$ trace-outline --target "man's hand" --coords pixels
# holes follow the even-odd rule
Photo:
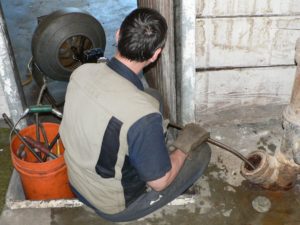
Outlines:
[[[210,134],[203,128],[196,124],[192,123],[186,125],[173,143],[172,145],[176,148],[181,150],[182,151],[187,154],[191,151],[193,150],[209,138]]]

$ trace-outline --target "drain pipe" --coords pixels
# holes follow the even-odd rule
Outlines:
[[[274,157],[263,151],[254,151],[246,157],[255,167],[255,169],[253,169],[243,162],[241,169],[241,174],[251,182],[255,183],[267,189],[276,190],[286,190],[292,188],[295,184],[297,176],[300,172],[300,39],[297,39],[295,58],[297,66],[294,84],[290,103],[283,112],[283,123],[284,131],[281,143],[281,148],[275,151]]]
[[[178,120],[180,124],[186,124],[190,122],[195,122],[195,102],[194,98],[195,94],[195,78],[196,72],[195,68],[196,60],[195,52],[196,46],[195,38],[196,16],[196,0],[190,0],[180,1],[176,0],[176,5],[178,5],[176,18],[179,17],[179,21],[177,21],[176,41],[177,45],[176,47],[177,61],[181,63],[176,64],[177,83],[177,101],[178,111],[177,109]]]
[[[296,73],[294,83],[290,104],[288,105],[283,113],[283,122],[284,132],[283,139],[281,147],[282,151],[286,156],[290,160],[294,160],[298,164],[300,164],[300,39],[298,39],[296,45],[296,49],[295,58],[297,65]]]

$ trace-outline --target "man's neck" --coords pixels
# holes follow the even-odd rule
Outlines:
[[[132,61],[126,58],[121,56],[120,53],[117,52],[114,57],[125,65],[130,69],[137,75],[139,74],[146,65],[146,63],[142,62],[140,62]]]

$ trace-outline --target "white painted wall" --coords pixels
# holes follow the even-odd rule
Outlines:
[[[269,104],[284,104],[289,102],[295,73],[294,57],[296,40],[300,37],[300,0],[196,0],[197,4],[196,9],[196,52],[195,98],[195,118],[200,118],[202,114],[223,110],[229,107],[256,104],[262,105]]]

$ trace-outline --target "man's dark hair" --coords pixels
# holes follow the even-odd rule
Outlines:
[[[155,52],[159,48],[163,48],[166,40],[167,28],[167,24],[165,18],[158,12],[152,9],[148,8],[138,8],[130,13],[124,20],[121,25],[120,29],[118,45],[118,49],[121,55],[122,56],[130,60],[141,62],[145,61],[151,58]]]

